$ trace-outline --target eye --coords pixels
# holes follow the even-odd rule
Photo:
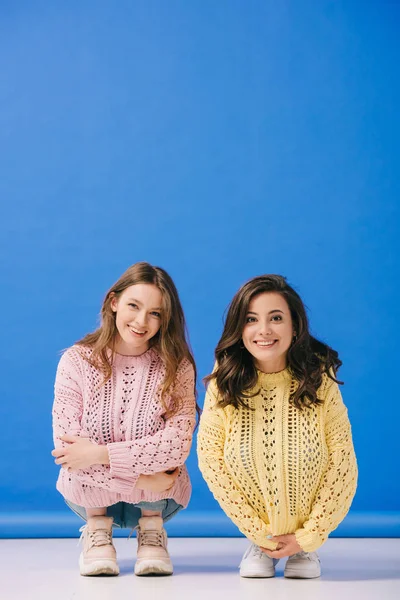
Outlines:
[[[158,311],[153,311],[151,314],[157,318],[161,318],[161,313],[157,312]]]
[[[129,303],[128,305],[132,307],[133,308],[138,308],[138,306],[134,303]]]
[[[246,319],[246,323],[251,323],[256,321],[255,317],[247,317]]]
[[[280,315],[274,315],[271,320],[274,321],[282,321],[282,316]]]

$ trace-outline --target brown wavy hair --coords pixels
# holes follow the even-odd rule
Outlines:
[[[322,403],[317,394],[324,372],[336,383],[343,384],[335,378],[337,371],[342,364],[337,352],[326,344],[311,336],[305,307],[299,295],[287,282],[285,277],[278,275],[263,275],[251,279],[240,288],[229,305],[223,332],[215,351],[216,367],[212,373],[203,379],[206,384],[215,379],[220,397],[219,405],[223,407],[228,405],[249,407],[246,400],[258,394],[259,390],[253,394],[249,392],[257,385],[258,373],[252,356],[242,344],[242,335],[250,302],[255,296],[267,292],[278,292],[286,301],[289,307],[294,329],[296,333],[287,354],[287,365],[297,384],[290,397],[290,402],[299,409]]]
[[[174,384],[179,366],[183,359],[187,359],[193,366],[195,373],[195,381],[194,390],[196,398],[196,366],[188,340],[186,324],[182,307],[176,287],[168,273],[163,269],[145,262],[138,262],[128,268],[111,288],[107,292],[102,305],[100,316],[101,321],[98,329],[75,343],[80,346],[89,347],[92,351],[90,355],[84,357],[90,364],[104,373],[104,385],[111,377],[117,337],[116,315],[111,306],[112,299],[119,296],[129,287],[136,284],[153,284],[159,289],[162,295],[162,312],[160,329],[150,341],[150,346],[158,350],[165,367],[165,375],[161,390],[161,401],[167,416],[171,416],[179,410],[182,401],[174,392]],[[196,403],[197,411],[199,415],[199,410]]]

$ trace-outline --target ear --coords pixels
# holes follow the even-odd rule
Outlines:
[[[111,308],[113,312],[116,312],[118,304],[118,302],[117,298],[114,293],[111,293],[110,296],[111,299],[110,304]]]

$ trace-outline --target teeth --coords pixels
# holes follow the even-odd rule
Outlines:
[[[131,330],[136,333],[141,335],[145,333],[146,332],[143,332],[139,331],[132,327],[130,327]]]
[[[267,342],[263,342],[259,341],[255,343],[258,345],[263,346],[270,346],[275,343],[276,340],[272,340],[272,341]]]

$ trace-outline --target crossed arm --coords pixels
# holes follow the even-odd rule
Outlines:
[[[75,478],[88,485],[122,493],[128,493],[135,487],[157,491],[163,491],[171,487],[179,473],[178,467],[184,463],[190,450],[192,436],[195,420],[194,373],[190,363],[182,364],[177,375],[177,387],[184,399],[181,410],[171,418],[166,420],[165,428],[153,435],[135,440],[99,445],[90,440],[88,432],[84,431],[81,425],[83,409],[83,396],[80,383],[81,377],[76,364],[67,351],[62,357],[57,371],[53,409],[53,431],[55,448],[52,453],[57,464],[73,473]],[[174,471],[170,475],[165,471]]]

